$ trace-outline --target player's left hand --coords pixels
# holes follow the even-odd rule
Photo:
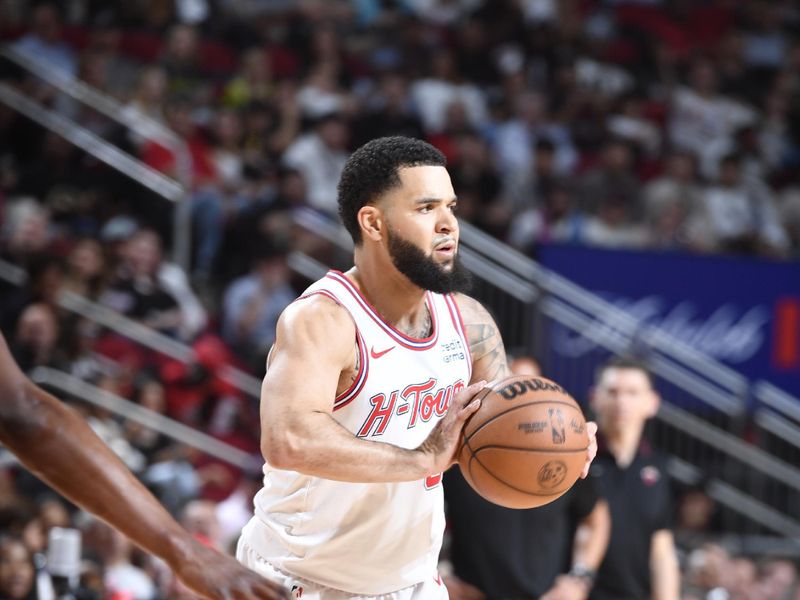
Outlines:
[[[553,585],[545,594],[541,596],[540,600],[585,600],[588,596],[590,589],[589,584],[582,578],[564,574],[557,577]]]
[[[596,435],[598,427],[596,423],[592,421],[587,422],[587,431],[589,439],[589,445],[587,449],[587,460],[579,477],[584,478],[588,475],[591,463],[597,454],[597,442]]]
[[[289,591],[248,569],[230,557],[224,555],[193,540],[188,550],[177,563],[170,566],[182,583],[202,598],[209,600],[269,600],[290,599]]]

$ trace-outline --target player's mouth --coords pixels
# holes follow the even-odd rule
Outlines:
[[[457,245],[454,241],[445,241],[435,246],[434,250],[437,255],[442,257],[451,258],[455,255],[456,251]]]

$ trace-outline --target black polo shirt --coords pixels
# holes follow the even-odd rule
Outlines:
[[[456,575],[461,579],[481,589],[489,600],[525,600],[538,598],[551,587],[556,577],[570,569],[574,532],[580,521],[592,511],[598,498],[595,482],[590,480],[580,480],[563,496],[549,504],[535,509],[518,510],[505,508],[486,501],[474,491],[464,479],[458,468],[446,472],[444,479],[444,493],[447,504],[448,526],[452,541],[450,557]]]
[[[644,439],[634,459],[627,468],[621,468],[599,439],[600,448],[591,468],[589,478],[597,482],[600,492],[608,501],[611,513],[612,527],[610,542],[590,597],[591,600],[648,600],[651,596],[650,557],[652,535],[658,531],[670,528],[671,514],[671,495],[665,460]]]

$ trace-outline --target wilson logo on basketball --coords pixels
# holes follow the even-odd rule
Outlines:
[[[555,383],[535,378],[515,381],[514,382],[501,388],[498,392],[505,400],[513,400],[518,396],[526,393],[529,391],[533,392],[540,391],[552,391],[568,395],[568,394],[562,387]]]
[[[380,393],[371,397],[368,401],[371,406],[370,412],[357,433],[357,437],[371,437],[383,435],[393,418],[398,415],[409,415],[407,428],[413,428],[421,422],[428,422],[435,417],[440,418],[445,415],[454,395],[466,386],[464,382],[460,380],[453,384],[443,387],[437,387],[437,379],[431,378],[422,383],[409,385],[402,390],[395,390],[388,394]]]

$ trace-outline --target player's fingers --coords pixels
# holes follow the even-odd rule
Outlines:
[[[482,397],[474,397],[467,405],[462,408],[458,416],[459,421],[465,421],[480,408]]]
[[[467,406],[473,399],[475,395],[479,393],[486,385],[486,380],[481,380],[468,386],[455,395],[454,399],[454,403],[460,408]]]

